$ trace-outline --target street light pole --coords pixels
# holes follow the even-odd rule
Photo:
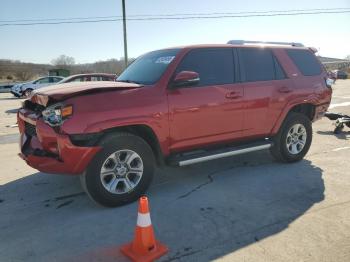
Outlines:
[[[127,41],[126,26],[126,19],[125,4],[125,0],[122,0],[122,4],[123,20],[123,29],[124,45],[124,58],[125,68],[127,67],[128,63],[127,45]]]

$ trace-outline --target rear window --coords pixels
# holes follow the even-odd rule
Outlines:
[[[306,50],[288,49],[290,50],[286,50],[287,53],[299,70],[304,76],[310,76],[319,75],[321,72],[321,66],[314,54],[313,55],[310,51]]]

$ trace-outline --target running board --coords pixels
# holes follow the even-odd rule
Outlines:
[[[212,160],[226,157],[238,155],[267,149],[271,147],[272,143],[269,141],[263,141],[265,142],[254,143],[241,146],[231,147],[223,149],[217,150],[208,151],[199,153],[195,153],[187,155],[179,156],[169,159],[169,163],[172,165],[184,166],[198,163]]]

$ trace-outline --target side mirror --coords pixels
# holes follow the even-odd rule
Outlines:
[[[179,87],[192,86],[198,84],[200,80],[199,75],[197,72],[189,71],[180,71],[175,77],[172,84],[173,87]]]
[[[330,78],[326,78],[326,86],[329,88],[331,88],[334,83],[335,83],[334,79]]]

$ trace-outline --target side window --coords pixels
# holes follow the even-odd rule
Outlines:
[[[99,76],[92,76],[91,79],[91,81],[101,81],[101,77]]]
[[[40,79],[35,82],[36,84],[40,84],[49,83],[49,79],[51,79],[47,77],[45,78]]]
[[[286,75],[282,67],[275,56],[273,56],[274,62],[275,71],[275,75],[277,80],[285,79],[286,77]]]
[[[50,83],[55,83],[60,81],[62,79],[54,77],[50,77],[49,80]]]
[[[91,77],[89,76],[85,76],[81,78],[83,79],[80,81],[84,82],[91,81]]]
[[[299,70],[304,76],[310,76],[319,75],[321,72],[321,66],[314,54],[307,50],[290,49],[285,51],[287,52],[287,53]]]
[[[82,82],[82,77],[77,77],[72,79],[68,82]]]
[[[187,54],[181,62],[176,71],[176,73],[183,71],[194,71],[199,74],[200,82],[195,86],[199,86],[220,85],[234,83],[233,53],[231,48],[222,48],[220,49],[199,49],[191,51]]]
[[[242,78],[247,82],[275,80],[275,62],[271,50],[258,48],[239,48],[239,55],[240,63],[243,68],[243,73],[244,77]]]

